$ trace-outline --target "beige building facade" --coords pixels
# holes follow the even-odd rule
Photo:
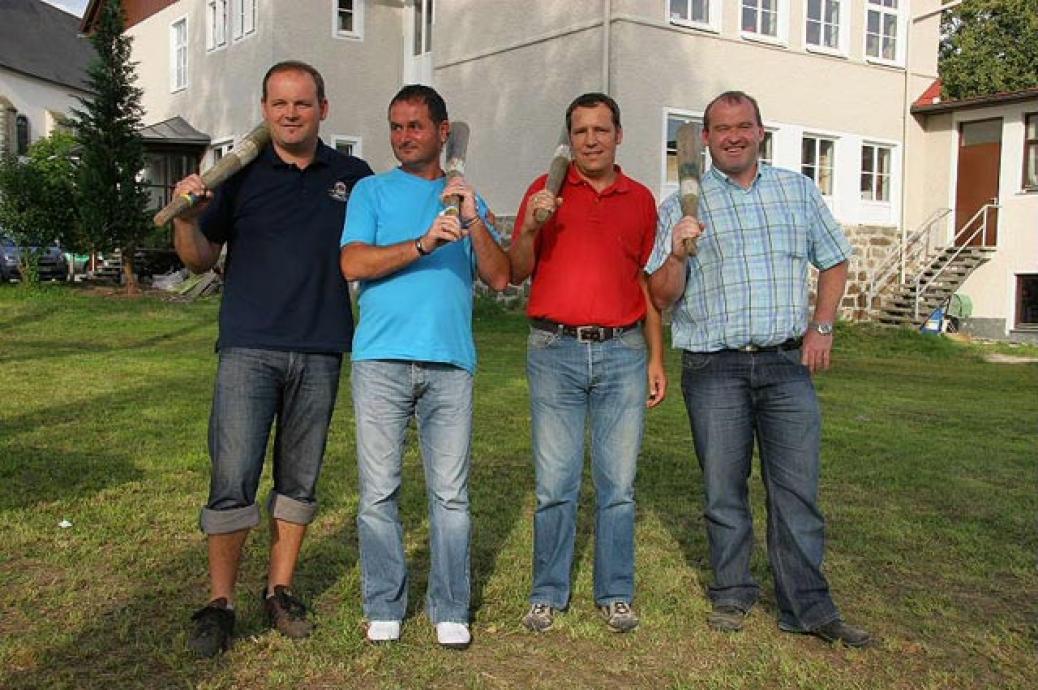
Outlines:
[[[452,118],[467,120],[472,131],[466,172],[499,216],[513,216],[528,184],[545,169],[560,132],[567,103],[583,91],[607,91],[622,105],[624,136],[618,159],[626,172],[647,185],[661,200],[676,189],[674,133],[681,122],[700,120],[706,104],[721,91],[740,89],[758,98],[767,135],[763,153],[767,161],[811,176],[858,247],[844,315],[865,317],[873,305],[866,296],[873,269],[932,211],[930,198],[915,194],[916,185],[938,186],[931,169],[911,154],[929,136],[921,122],[908,113],[912,102],[937,76],[940,0],[585,0],[567,3],[533,0],[125,0],[149,125],[178,115],[213,140],[205,166],[259,121],[260,77],[271,64],[290,57],[315,64],[326,77],[331,113],[321,129],[326,142],[361,155],[378,171],[394,166],[385,119],[387,102],[402,84],[429,82],[445,95]],[[94,0],[83,22],[89,26]]]

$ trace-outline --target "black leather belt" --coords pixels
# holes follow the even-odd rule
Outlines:
[[[769,352],[792,350],[800,348],[802,344],[802,338],[791,338],[779,344],[766,346],[762,346],[751,344],[738,348],[730,348],[725,351],[733,352],[744,352],[748,353]]]
[[[580,342],[602,342],[607,341],[637,327],[639,323],[618,327],[604,327],[595,325],[571,326],[544,319],[530,319],[530,325],[536,329],[576,338]]]

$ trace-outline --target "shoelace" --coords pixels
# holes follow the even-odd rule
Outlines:
[[[533,613],[538,616],[547,615],[550,611],[550,607],[546,604],[541,603],[539,604],[535,604],[533,608]]]
[[[630,614],[630,607],[624,602],[616,602],[614,605],[614,613],[621,616]]]

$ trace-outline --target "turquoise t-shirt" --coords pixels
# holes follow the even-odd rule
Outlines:
[[[358,299],[360,321],[354,336],[351,358],[355,361],[384,359],[449,363],[475,373],[476,357],[471,328],[473,283],[476,268],[471,239],[467,238],[445,245],[400,270],[381,279],[361,281]],[[423,236],[443,207],[440,198],[446,184],[446,178],[427,180],[396,169],[363,179],[354,187],[349,199],[341,242],[342,246],[355,242],[378,246],[386,246]],[[478,209],[481,216],[486,217],[486,205],[479,198]]]

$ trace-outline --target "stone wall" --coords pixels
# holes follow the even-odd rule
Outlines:
[[[839,319],[858,321],[868,320],[880,306],[881,297],[877,295],[872,304],[868,304],[868,293],[871,275],[881,264],[890,250],[897,245],[901,234],[898,228],[890,226],[845,226],[844,230],[854,249],[854,254],[850,262],[847,286],[839,311]],[[519,286],[511,285],[503,293],[495,293],[477,279],[476,290],[478,294],[494,297],[498,301],[505,304],[524,303],[529,293],[529,280]],[[505,247],[509,247],[514,217],[502,216],[496,218],[496,226],[501,236]],[[817,271],[811,270],[810,301],[814,304]]]

